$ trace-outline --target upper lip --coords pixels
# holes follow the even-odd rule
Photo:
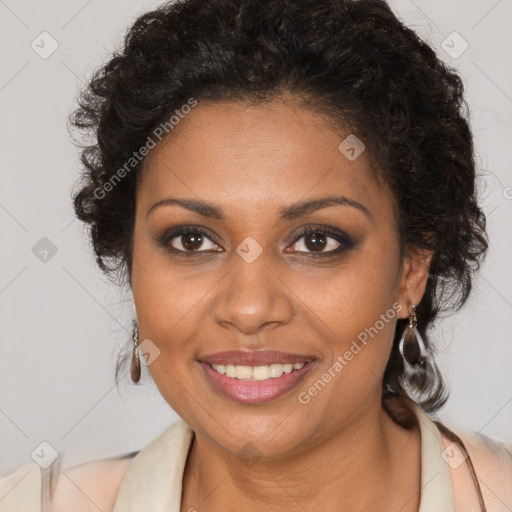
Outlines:
[[[210,364],[223,365],[229,364],[234,365],[238,365],[253,366],[275,364],[299,363],[314,359],[312,356],[307,355],[295,354],[277,351],[268,350],[248,351],[237,350],[233,351],[224,351],[211,354],[198,358],[199,360]]]

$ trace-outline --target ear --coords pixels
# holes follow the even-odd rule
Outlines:
[[[425,291],[429,274],[429,269],[431,261],[433,255],[433,251],[429,251],[422,249],[417,249],[404,258],[400,281],[398,302],[402,307],[397,314],[397,318],[408,318],[408,312],[412,302],[417,306],[421,301]]]

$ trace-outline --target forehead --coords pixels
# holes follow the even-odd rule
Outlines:
[[[355,159],[339,147],[349,136],[348,145],[353,139],[350,133],[336,128],[322,117],[292,101],[276,101],[271,103],[252,105],[230,102],[216,103],[200,102],[147,157],[138,191],[138,204],[149,208],[151,203],[169,196],[201,199],[224,204],[226,212],[235,210],[239,213],[246,209],[248,213],[263,208],[278,208],[290,202],[338,193],[381,209],[390,201],[387,193],[374,177],[368,156],[365,152]],[[354,148],[360,152],[362,146]]]

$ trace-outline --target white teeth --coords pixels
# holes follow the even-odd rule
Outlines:
[[[283,365],[281,364],[273,364],[269,366],[270,370],[270,377],[278,377],[282,376],[283,372]]]
[[[293,364],[284,364],[283,367],[283,372],[287,374],[292,372],[293,370]]]
[[[211,364],[212,368],[217,372],[232,378],[237,378],[241,380],[256,380],[261,381],[282,376],[283,373],[288,374],[295,370],[300,370],[305,365],[306,361],[299,363],[276,364],[255,366],[233,365],[221,365]]]
[[[268,366],[256,366],[252,371],[252,377],[257,380],[265,380],[269,378],[270,372],[270,367]]]
[[[235,366],[236,377],[239,379],[250,379],[252,376],[253,372],[253,368],[250,366]]]

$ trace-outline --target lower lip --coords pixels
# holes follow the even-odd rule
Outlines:
[[[260,404],[269,402],[282,396],[294,388],[308,371],[312,368],[314,361],[308,361],[301,369],[293,371],[280,377],[276,377],[261,381],[256,381],[244,380],[228,377],[217,372],[207,363],[200,362],[207,376],[210,383],[220,392],[224,395],[237,402],[249,404]]]

